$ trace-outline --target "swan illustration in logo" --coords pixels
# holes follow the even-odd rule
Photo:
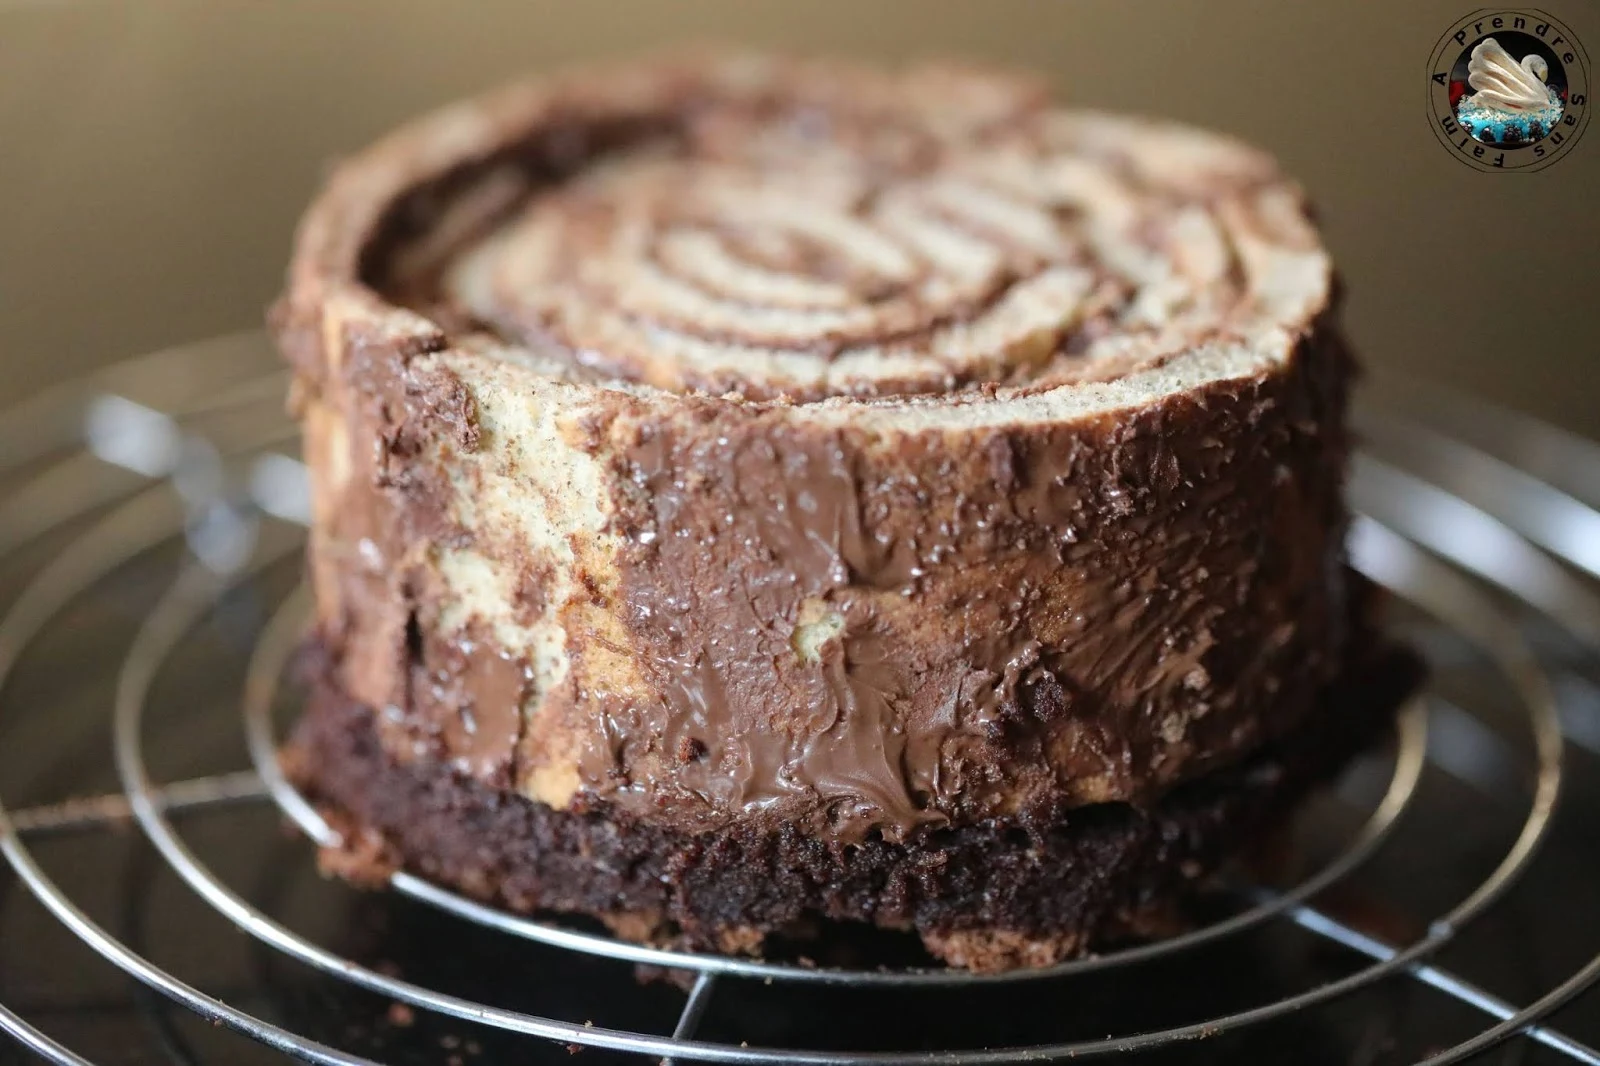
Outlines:
[[[1478,43],[1472,50],[1468,66],[1467,84],[1474,92],[1462,96],[1457,104],[1457,120],[1467,132],[1480,141],[1499,144],[1525,143],[1538,140],[1547,135],[1562,116],[1564,105],[1559,93],[1546,82],[1550,70],[1546,58],[1531,52],[1519,61],[1490,36]]]

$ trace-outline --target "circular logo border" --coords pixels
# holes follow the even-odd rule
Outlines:
[[[1564,23],[1539,8],[1524,8],[1480,8],[1459,19],[1437,40],[1427,65],[1427,102],[1430,124],[1437,139],[1460,163],[1480,172],[1536,172],[1567,156],[1589,126],[1589,63],[1583,45]],[[1546,137],[1529,145],[1514,148],[1498,147],[1477,141],[1459,127],[1449,95],[1449,75],[1466,44],[1498,30],[1514,31],[1538,37],[1556,50],[1566,72],[1568,100],[1562,123]],[[1565,123],[1576,109],[1580,109],[1573,123]],[[1536,31],[1541,25],[1548,29],[1544,35]],[[1514,162],[1524,156],[1528,162]]]

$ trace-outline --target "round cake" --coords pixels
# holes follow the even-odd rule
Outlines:
[[[1258,150],[1176,124],[1061,109],[1032,81],[933,65],[892,71],[762,56],[687,54],[557,76],[439,111],[339,165],[303,222],[274,329],[291,364],[315,496],[309,567],[317,605],[310,708],[288,752],[292,771],[346,832],[341,869],[369,876],[400,866],[512,907],[590,913],[626,936],[731,952],[827,918],[915,930],[935,956],[977,969],[1047,963],[1138,931],[1183,887],[1246,844],[1379,729],[1403,684],[1343,563],[1347,358],[1332,323],[1333,273],[1298,189]]]

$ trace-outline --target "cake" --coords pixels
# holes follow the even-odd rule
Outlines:
[[[936,958],[981,970],[1047,964],[1137,933],[1381,733],[1412,673],[1377,635],[1369,596],[1344,565],[1347,355],[1335,327],[1333,270],[1298,189],[1265,154],[1228,138],[1173,123],[1062,109],[1032,80],[944,64],[892,70],[758,55],[690,52],[554,75],[447,108],[403,128],[337,166],[302,222],[273,326],[294,378],[315,507],[307,562],[316,604],[307,711],[285,754],[293,775],[345,832],[334,866],[361,880],[400,868],[517,910],[589,914],[631,939],[742,953],[826,921],[914,931]]]

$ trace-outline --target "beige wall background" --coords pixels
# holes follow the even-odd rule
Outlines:
[[[0,401],[15,399],[55,379],[132,353],[254,325],[277,288],[292,226],[327,162],[416,111],[531,69],[693,37],[870,56],[957,55],[1030,67],[1050,75],[1070,102],[1170,115],[1238,133],[1274,150],[1311,191],[1348,284],[1347,322],[1378,383],[1386,372],[1427,374],[1600,437],[1600,133],[1591,133],[1565,159],[1539,174],[1480,174],[1451,159],[1427,129],[1423,72],[1434,41],[1474,0],[738,0],[467,0],[187,0],[0,2]],[[1589,0],[1542,0],[1546,9],[1572,27],[1600,62],[1600,6]]]

